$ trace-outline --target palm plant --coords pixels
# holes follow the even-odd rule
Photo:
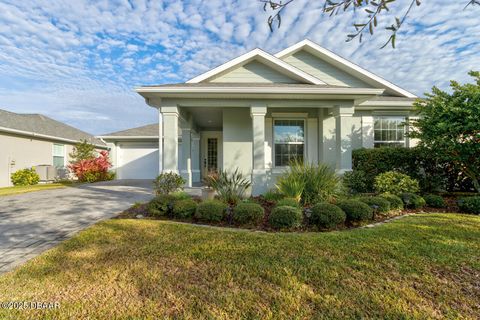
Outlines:
[[[220,198],[227,203],[231,204],[235,204],[240,200],[244,198],[247,190],[251,185],[251,182],[237,169],[233,172],[222,171],[216,175],[210,175],[208,183],[211,188],[215,190]]]

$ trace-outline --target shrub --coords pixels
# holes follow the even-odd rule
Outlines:
[[[171,193],[182,189],[182,186],[187,182],[181,176],[173,172],[164,172],[159,175],[154,181],[154,190],[156,195],[163,195]]]
[[[80,160],[76,162],[70,164],[68,167],[78,179],[79,181],[84,182],[93,182],[111,180],[113,177],[109,170],[112,165],[109,159],[109,155],[107,151],[101,151],[98,157],[91,158]]]
[[[298,208],[293,207],[289,206],[283,206],[279,207],[275,207],[271,212],[269,218],[269,222],[271,227],[277,229],[285,229],[290,228],[297,227],[301,224],[302,218],[302,211]]]
[[[214,189],[217,193],[218,197],[227,203],[232,204],[236,204],[237,202],[245,197],[246,190],[251,186],[251,182],[236,168],[234,172],[230,173],[226,171],[223,171],[218,174],[212,174],[208,175],[206,181],[207,185]]]
[[[277,187],[281,193],[288,197],[300,199],[303,204],[310,204],[318,202],[333,200],[338,194],[340,190],[340,178],[331,167],[325,164],[320,164],[317,166],[310,163],[305,163],[299,160],[295,160],[290,163],[288,171],[283,174],[277,181]]]
[[[411,193],[404,193],[400,195],[400,196],[406,208],[415,209],[421,208],[425,206],[426,204],[425,200],[421,196]]]
[[[361,201],[372,207],[372,208],[377,207],[377,212],[381,213],[385,213],[389,211],[390,211],[391,207],[390,202],[386,199],[383,198],[379,196],[375,196],[373,197],[363,197],[359,199]]]
[[[427,205],[428,206],[434,208],[443,208],[447,205],[446,204],[444,200],[441,196],[437,195],[429,194],[424,196],[424,199]]]
[[[461,198],[458,202],[459,207],[462,212],[474,214],[480,214],[480,196],[472,196],[474,197],[469,197]]]
[[[285,198],[280,200],[276,203],[277,208],[278,207],[283,206],[289,206],[299,208],[300,206],[300,205],[296,199],[292,198]]]
[[[419,185],[417,180],[413,179],[407,175],[397,172],[393,171],[389,171],[378,175],[375,179],[375,190],[379,193],[389,193],[398,195],[402,193],[415,193],[419,191]]]
[[[263,207],[258,204],[249,202],[240,203],[234,208],[233,213],[233,221],[238,224],[247,225],[245,224],[257,225],[262,219],[264,215],[264,211]]]
[[[148,210],[149,213],[154,216],[164,216],[168,215],[171,211],[173,207],[173,203],[176,199],[170,195],[158,195],[149,202],[147,206]]]
[[[18,186],[37,185],[40,180],[40,178],[36,171],[34,167],[30,168],[29,170],[29,168],[18,170],[11,175],[11,180],[13,184],[13,185]]]
[[[372,191],[368,189],[367,182],[367,177],[365,172],[360,170],[354,170],[352,171],[348,171],[343,175],[343,179],[342,179],[344,186],[348,192],[354,194],[361,193],[365,193],[370,191]]]
[[[174,217],[183,219],[192,217],[195,213],[197,207],[197,203],[194,200],[190,199],[184,199],[182,200],[176,200],[173,204],[173,208],[172,212]]]
[[[327,203],[318,203],[311,208],[311,215],[310,219],[311,223],[315,224],[320,228],[331,229],[336,227],[344,223],[346,219],[346,215],[344,211],[339,207],[335,205]]]
[[[404,205],[402,200],[399,196],[387,193],[383,194],[382,194],[379,196],[385,199],[390,202],[391,209],[398,210],[399,210],[403,209]]]
[[[356,200],[346,200],[338,203],[337,205],[345,212],[347,221],[353,222],[362,221],[370,220],[373,216],[373,209],[363,202]]]
[[[201,221],[210,222],[218,222],[222,221],[225,216],[226,204],[220,201],[216,200],[208,200],[203,202],[198,205],[195,214],[195,218]]]
[[[263,196],[266,201],[270,201],[275,202],[280,200],[284,198],[285,196],[281,193],[276,190],[268,190]]]

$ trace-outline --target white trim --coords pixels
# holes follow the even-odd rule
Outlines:
[[[201,86],[197,87],[179,86],[162,86],[160,87],[139,87],[134,89],[138,93],[240,93],[244,94],[247,93],[262,94],[275,93],[298,94],[336,94],[379,95],[383,93],[385,89],[369,88],[329,87],[281,87],[283,86],[275,87],[237,87],[211,86],[205,87]]]
[[[413,105],[414,101],[402,101],[382,100],[376,100],[370,101],[372,100],[368,100],[366,101],[361,103],[357,106],[364,107],[413,107]]]
[[[96,138],[110,140],[114,140],[112,141],[119,140],[126,140],[133,139],[131,140],[150,139],[159,139],[159,136],[96,136]]]
[[[301,50],[307,48],[314,52],[306,51],[322,58],[327,58],[335,61],[340,68],[349,73],[355,75],[361,75],[368,78],[372,82],[378,85],[383,86],[402,96],[410,98],[417,98],[416,95],[372,73],[326,49],[307,39],[305,39],[275,54],[275,57],[282,59]]]
[[[291,117],[298,118],[306,118],[308,117],[308,113],[290,113],[287,112],[283,113],[272,113],[272,118],[293,118]]]
[[[285,144],[299,145],[303,145],[303,161],[307,160],[307,154],[308,156],[307,147],[307,135],[308,131],[307,124],[308,120],[307,116],[303,117],[294,116],[292,113],[292,116],[287,118],[288,117],[284,117],[276,118],[272,117],[272,168],[281,169],[285,169],[290,167],[288,166],[280,166],[276,165],[275,150],[276,143],[275,138],[275,120],[300,120],[304,123],[303,127],[304,141],[302,142],[290,142]]]
[[[56,157],[60,157],[57,155],[55,155],[55,145],[64,147],[63,148],[63,168],[66,167],[67,154],[66,149],[66,145],[64,144],[57,143],[53,142],[52,145],[52,165],[54,165],[54,158]]]
[[[80,142],[80,140],[76,140],[64,138],[42,134],[20,130],[3,127],[0,127],[0,131],[15,134],[31,137],[36,138],[46,139],[56,141],[71,143],[75,144],[79,142]],[[103,149],[108,149],[108,147],[104,145],[101,145],[93,144],[95,147]]]
[[[251,61],[256,60],[260,61],[282,73],[291,77],[296,80],[302,81],[313,84],[324,84],[326,83],[309,74],[271,55],[260,49],[257,48],[229,61],[217,67],[206,72],[185,82],[188,83],[198,83],[209,80],[215,76],[239,66],[243,65]]]
[[[378,114],[373,114],[373,145],[375,148],[375,144],[403,144],[403,147],[408,147],[408,138],[406,135],[408,131],[408,115],[402,115],[382,114],[384,115]],[[380,118],[381,120],[386,119],[392,119],[394,120],[403,119],[405,123],[405,125],[403,125],[403,140],[384,140],[386,141],[379,140],[375,140],[375,121],[379,119]],[[380,129],[380,131],[386,130],[384,129]],[[395,130],[398,131],[397,127]]]

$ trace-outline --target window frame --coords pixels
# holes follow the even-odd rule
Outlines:
[[[376,144],[381,144],[385,146],[391,146],[396,144],[400,144],[397,147],[405,148],[409,146],[407,134],[408,130],[408,122],[409,118],[408,115],[386,115],[378,114],[373,116],[373,147],[376,148],[383,147]],[[375,132],[379,129],[375,129],[375,124],[378,119],[385,120],[390,120],[388,119],[395,120],[402,119],[403,127],[403,140],[375,140]],[[379,128],[380,132],[384,130],[389,130],[387,129],[380,129]],[[394,130],[398,130],[397,128]]]
[[[303,121],[303,142],[293,142],[283,143],[286,144],[299,145],[303,145],[303,159],[306,160],[307,150],[307,122],[305,117],[286,116],[284,117],[276,117],[272,118],[272,158],[273,168],[286,168],[290,167],[287,165],[281,166],[283,165],[277,165],[276,160],[276,142],[275,125],[276,121],[287,120]]]
[[[55,146],[61,146],[63,149],[63,156],[62,154],[63,159],[63,163],[62,167],[63,169],[66,165],[66,145],[64,144],[57,143],[53,143],[52,146],[52,165],[55,166],[54,159],[55,161],[55,157],[60,157],[60,155],[55,154]]]

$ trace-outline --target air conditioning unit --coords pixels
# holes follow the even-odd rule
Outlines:
[[[35,166],[35,170],[40,177],[40,181],[45,181],[43,182],[49,181],[53,181],[56,179],[57,175],[57,170],[54,166],[50,165],[37,165],[39,166]]]

